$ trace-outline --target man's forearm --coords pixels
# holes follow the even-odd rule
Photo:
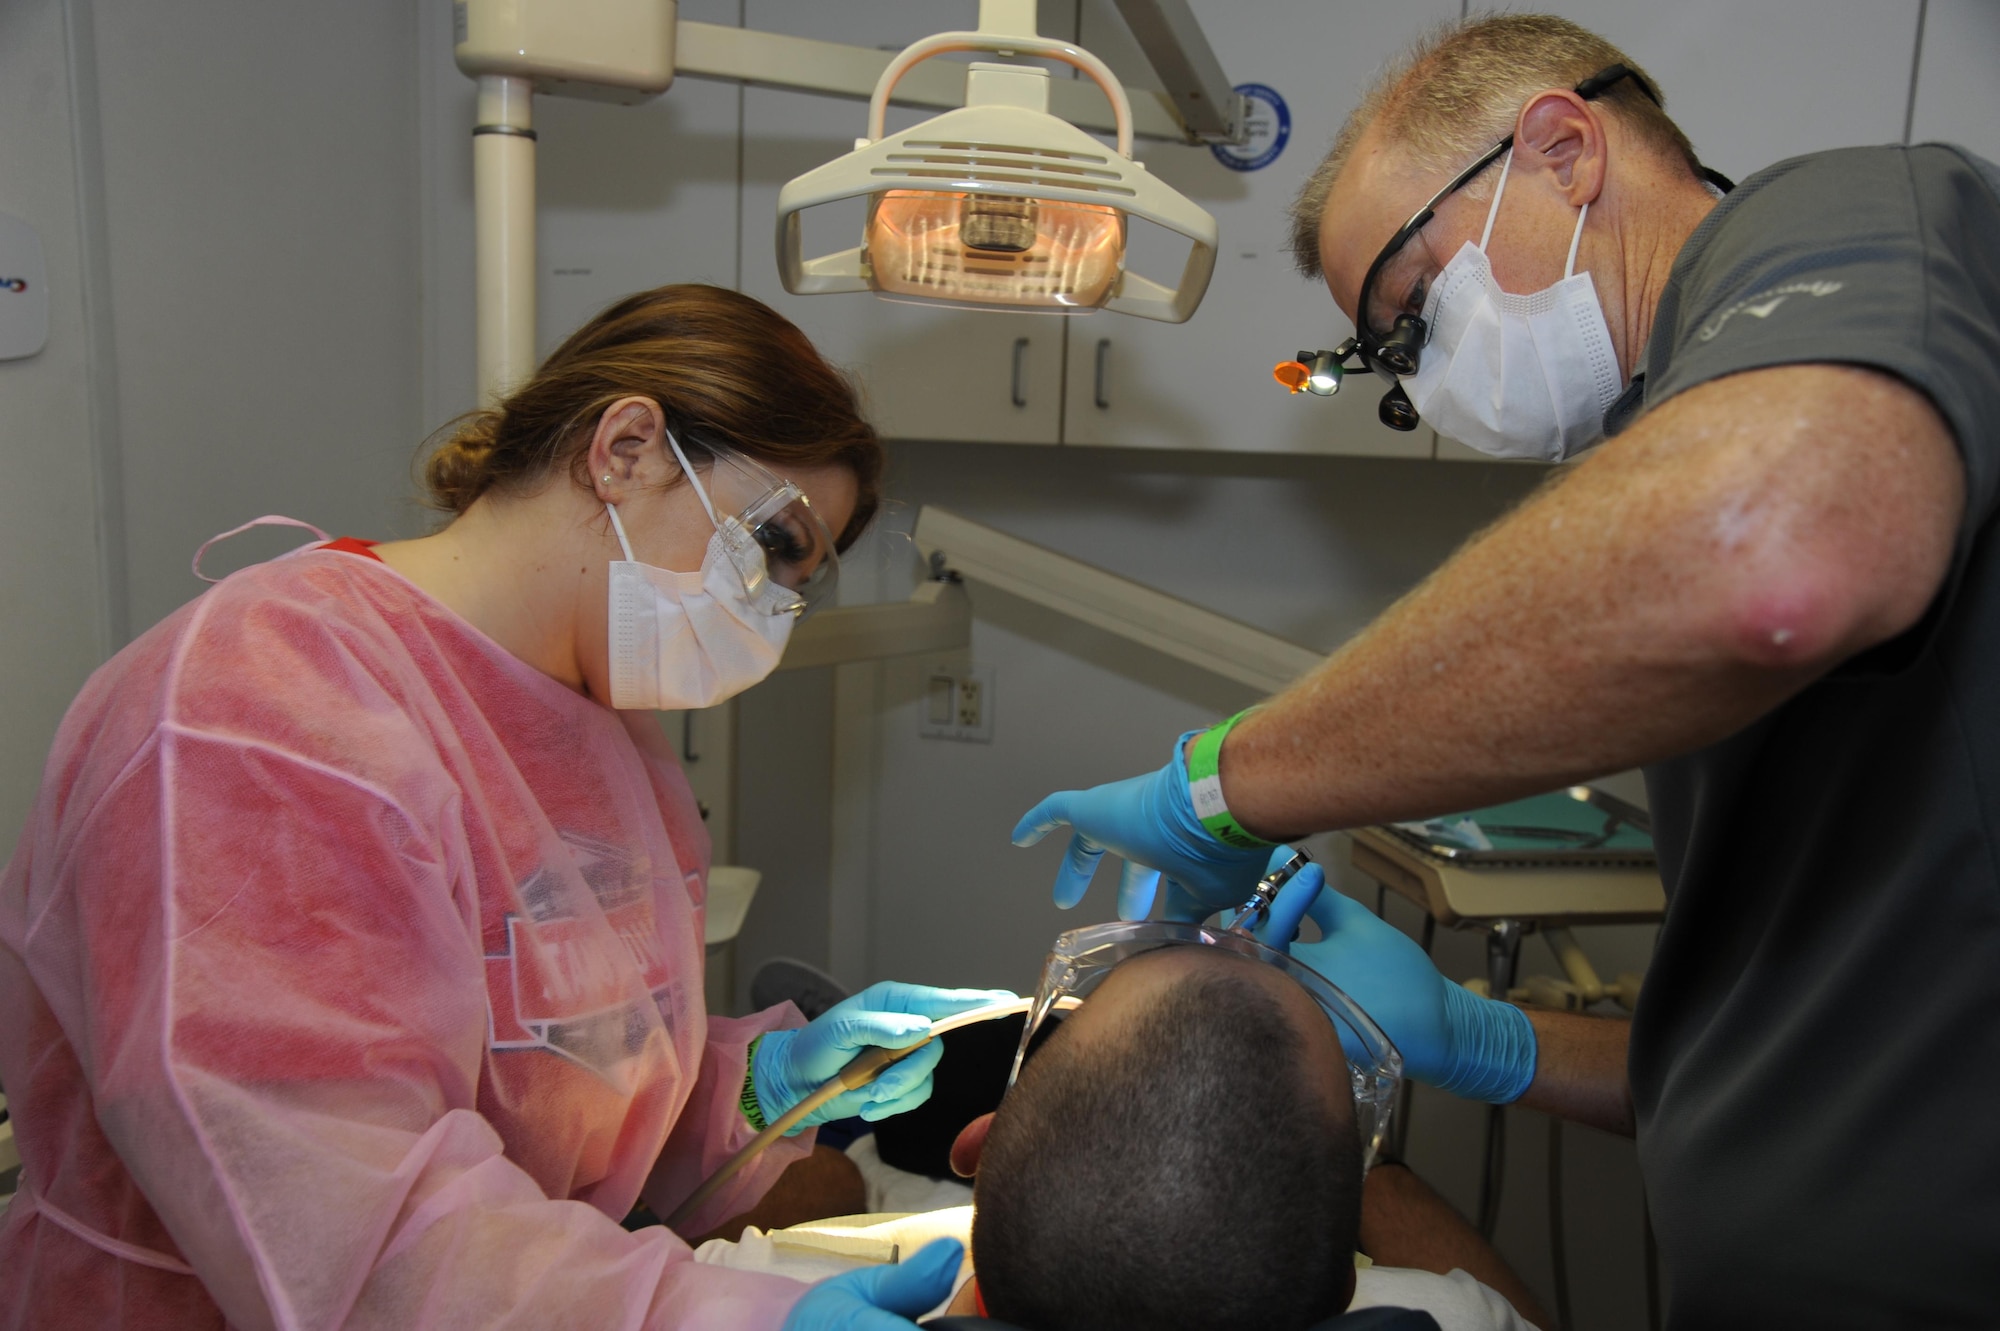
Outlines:
[[[1518,1104],[1622,1136],[1633,1137],[1636,1127],[1627,1068],[1630,1020],[1528,1008],[1527,1012],[1537,1038],[1535,1078]]]
[[[1962,467],[1939,417],[1914,391],[1865,371],[1798,366],[1721,380],[1682,395],[1473,542],[1328,662],[1237,726],[1221,751],[1221,780],[1230,810],[1245,827],[1272,838],[1419,817],[1515,798],[1687,751],[1735,732],[1847,656],[1914,623],[1943,576],[1962,506]]]

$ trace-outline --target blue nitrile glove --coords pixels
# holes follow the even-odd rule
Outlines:
[[[782,1331],[915,1331],[914,1319],[949,1298],[964,1253],[957,1239],[939,1238],[921,1248],[906,1261],[847,1272],[817,1284],[794,1305]]]
[[[1193,921],[1247,901],[1271,854],[1268,849],[1237,849],[1217,839],[1201,823],[1192,805],[1184,746],[1197,731],[1181,735],[1167,764],[1157,772],[1084,790],[1058,792],[1045,798],[1022,818],[1011,835],[1015,846],[1033,846],[1058,827],[1068,825],[1075,830],[1055,882],[1054,899],[1059,908],[1070,909],[1082,901],[1102,854],[1108,851],[1125,859],[1118,892],[1118,915],[1125,920],[1145,919],[1149,913],[1162,875],[1169,881],[1168,918]]]
[[[872,1046],[903,1049],[927,1038],[933,1019],[1017,997],[1008,991],[939,988],[881,981],[835,1005],[799,1031],[771,1031],[760,1038],[750,1071],[758,1104],[767,1122],[773,1121],[841,1071],[862,1049]],[[942,1045],[935,1042],[891,1066],[870,1084],[841,1094],[809,1114],[796,1130],[856,1115],[873,1122],[914,1108],[928,1099],[932,1088],[931,1073],[942,1055]]]
[[[1259,939],[1300,959],[1349,995],[1381,1028],[1402,1054],[1406,1075],[1465,1098],[1504,1104],[1518,1099],[1533,1081],[1537,1062],[1536,1036],[1526,1014],[1513,1004],[1480,997],[1445,978],[1418,944],[1354,899],[1324,887],[1324,871],[1316,863],[1302,870],[1278,895]],[[1320,942],[1293,942],[1301,914],[1312,918],[1323,932]]]

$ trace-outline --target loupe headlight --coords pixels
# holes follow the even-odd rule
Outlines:
[[[1280,363],[1273,369],[1274,377],[1292,393],[1307,392],[1319,396],[1330,396],[1338,392],[1345,371],[1335,352],[1323,349],[1316,351],[1300,350],[1295,360]]]
[[[1348,1064],[1364,1170],[1372,1165],[1387,1137],[1402,1078],[1402,1059],[1391,1040],[1357,1004],[1313,968],[1248,936],[1213,927],[1162,921],[1101,923],[1060,934],[1045,961],[1039,988],[1029,1012],[1008,1084],[1010,1089],[1037,1040],[1037,1033],[1057,1010],[1078,1005],[1123,961],[1166,946],[1215,946],[1278,968],[1308,991],[1328,1018],[1340,1040]]]
[[[1295,360],[1279,363],[1273,370],[1274,378],[1294,394],[1305,392],[1318,396],[1331,396],[1338,392],[1349,360],[1358,357],[1362,367],[1373,371],[1392,385],[1378,408],[1378,417],[1389,427],[1404,432],[1415,430],[1420,423],[1418,413],[1399,380],[1416,372],[1427,331],[1422,319],[1404,314],[1386,339],[1364,341],[1359,337],[1350,337],[1332,350],[1300,351]]]

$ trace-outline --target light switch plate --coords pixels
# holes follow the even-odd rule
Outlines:
[[[993,735],[994,699],[994,675],[991,667],[938,666],[927,673],[920,708],[919,734],[924,737],[990,743]]]

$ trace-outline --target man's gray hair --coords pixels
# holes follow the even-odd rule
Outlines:
[[[1290,248],[1301,274],[1313,280],[1323,277],[1318,241],[1328,196],[1362,134],[1374,124],[1421,169],[1442,172],[1459,170],[1513,131],[1520,109],[1535,93],[1551,88],[1570,88],[1613,64],[1624,64],[1656,91],[1657,87],[1636,63],[1610,43],[1567,19],[1541,14],[1480,14],[1436,29],[1381,72],[1339,132],[1329,153],[1306,181],[1291,208]],[[1615,84],[1601,98],[1650,148],[1696,172],[1697,160],[1687,137],[1631,78]],[[1470,197],[1484,198],[1492,185],[1484,175],[1465,187]]]

